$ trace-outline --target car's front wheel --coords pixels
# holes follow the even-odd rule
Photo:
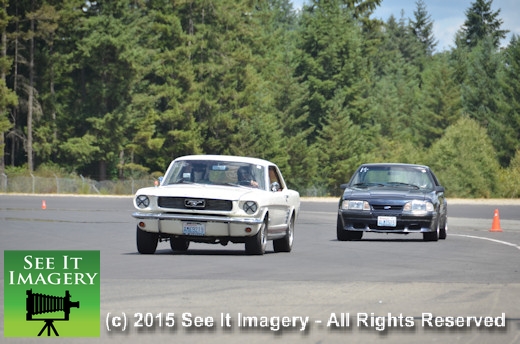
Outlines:
[[[440,227],[440,218],[439,220],[438,218],[437,223],[436,231],[428,232],[423,233],[423,240],[426,241],[438,241],[439,237]]]
[[[446,239],[447,235],[448,228],[447,217],[444,221],[444,225],[440,228],[439,235],[439,239],[443,240]]]
[[[252,255],[263,255],[265,252],[267,244],[267,215],[262,224],[261,227],[255,236],[248,238],[245,243],[245,250],[247,254]]]
[[[363,233],[362,231],[348,231],[343,228],[342,219],[341,221],[340,215],[338,215],[337,222],[337,241],[342,241],[361,240]]]
[[[137,227],[136,239],[138,252],[142,254],[151,254],[155,253],[157,247],[158,241],[158,233],[152,233],[144,231]]]
[[[294,237],[294,215],[290,220],[288,226],[285,237],[281,239],[277,239],[273,241],[273,247],[275,252],[289,252],[293,249],[292,248]]]

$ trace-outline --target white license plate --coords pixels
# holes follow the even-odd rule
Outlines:
[[[184,235],[203,236],[205,235],[205,225],[204,223],[196,222],[183,222],[183,233]]]
[[[385,227],[396,227],[396,217],[390,216],[378,216],[378,226]]]

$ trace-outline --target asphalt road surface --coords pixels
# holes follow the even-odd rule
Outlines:
[[[246,256],[242,244],[217,245],[191,244],[187,253],[172,253],[168,242],[160,243],[156,255],[138,255],[135,245],[135,221],[130,215],[133,210],[130,197],[97,197],[0,195],[0,247],[4,250],[99,250],[101,257],[101,338],[74,338],[66,342],[81,343],[113,342],[238,343],[368,343],[372,342],[393,343],[440,342],[475,343],[520,343],[520,201],[473,201],[449,200],[449,228],[447,240],[423,243],[421,235],[366,234],[361,242],[338,242],[335,233],[336,201],[304,199],[296,226],[294,247],[292,253],[273,253],[271,243],[265,256]],[[490,232],[495,208],[499,211],[502,232]],[[1,342],[14,343],[41,342],[42,338],[2,338]],[[124,331],[118,320],[127,318]],[[3,335],[4,317],[2,312],[0,326]]]

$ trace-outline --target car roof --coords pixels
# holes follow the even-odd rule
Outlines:
[[[264,166],[271,165],[276,165],[269,161],[262,159],[257,158],[240,156],[226,155],[187,155],[189,156],[184,156],[176,158],[175,161],[184,160],[206,160],[219,161],[242,162]]]
[[[366,163],[364,164],[363,164],[359,167],[376,167],[393,166],[412,167],[417,168],[421,168],[430,169],[428,166],[424,165],[415,164],[403,163]]]

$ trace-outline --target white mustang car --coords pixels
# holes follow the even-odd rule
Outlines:
[[[142,254],[154,254],[159,241],[169,240],[173,251],[187,251],[190,242],[200,242],[226,245],[230,242],[235,243],[245,243],[246,254],[261,255],[265,253],[267,240],[273,240],[274,252],[291,252],[294,236],[294,227],[300,208],[300,197],[298,192],[288,189],[278,167],[271,162],[255,158],[212,155],[194,155],[177,158],[173,161],[158,186],[139,189],[134,197],[134,207],[138,210],[131,215],[137,220],[137,249]]]

